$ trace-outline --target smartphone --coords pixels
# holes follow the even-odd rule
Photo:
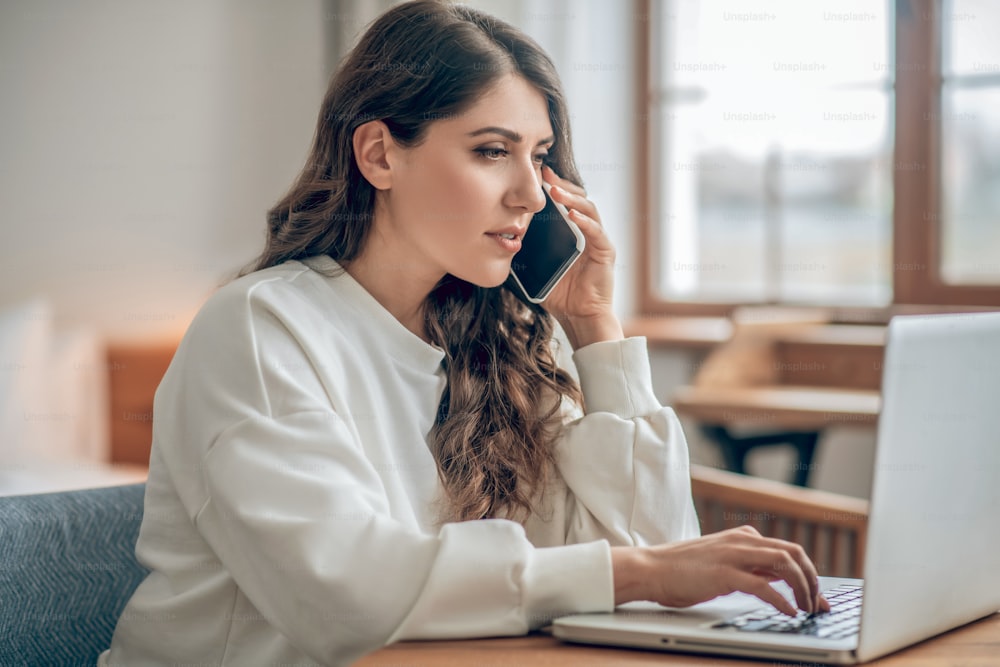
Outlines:
[[[551,187],[548,182],[542,181],[546,203],[545,207],[534,215],[522,240],[521,249],[512,257],[511,276],[523,295],[532,303],[542,303],[548,295],[585,249],[585,239],[579,227],[569,219],[565,207],[553,201],[549,192]]]

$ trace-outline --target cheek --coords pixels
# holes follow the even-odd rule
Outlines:
[[[500,217],[496,213],[497,205],[502,201],[505,178],[502,164],[488,163],[462,150],[448,150],[433,154],[425,154],[411,164],[405,183],[405,201],[409,203],[408,216],[439,234],[439,243],[450,235],[457,241],[468,233],[480,233],[484,226],[493,226]]]
[[[474,165],[466,167],[452,165],[447,169],[440,170],[434,178],[435,184],[429,186],[425,192],[425,198],[429,200],[433,197],[432,207],[442,212],[447,212],[447,219],[453,224],[462,223],[467,226],[474,226],[485,221],[482,217],[493,207],[492,203],[499,198],[499,181],[497,174],[491,175],[488,169],[478,168]]]

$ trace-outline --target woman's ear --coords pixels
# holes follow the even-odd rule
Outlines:
[[[370,184],[378,190],[386,190],[391,187],[392,175],[387,155],[394,142],[386,125],[381,120],[374,120],[363,124],[354,130],[352,139],[355,158],[361,173]]]

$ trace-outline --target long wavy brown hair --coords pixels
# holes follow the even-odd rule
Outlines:
[[[485,13],[439,0],[418,0],[393,7],[374,22],[335,72],[323,102],[309,159],[289,192],[268,212],[268,236],[265,249],[251,269],[258,270],[290,260],[325,254],[345,264],[359,255],[370,233],[376,192],[358,170],[352,146],[353,131],[366,122],[381,119],[399,144],[409,147],[421,144],[431,123],[464,112],[505,75],[516,72],[545,96],[555,140],[546,161],[557,173],[574,182],[581,182],[573,160],[566,104],[554,66],[543,50],[520,30]],[[508,283],[496,288],[482,288],[448,275],[429,294],[425,303],[426,336],[444,350],[447,384],[430,437],[447,501],[442,520],[465,520],[500,517],[523,521],[531,512],[535,495],[543,492],[554,463],[553,446],[560,424],[563,399],[582,404],[582,396],[576,382],[556,364],[552,347],[553,319],[539,306],[523,301]]]

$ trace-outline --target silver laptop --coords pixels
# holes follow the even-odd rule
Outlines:
[[[650,603],[629,603],[612,613],[569,615],[553,622],[553,635],[566,641],[696,653],[706,653],[818,663],[848,664],[868,661],[1000,610],[1000,414],[1000,313],[896,317],[890,322],[883,373],[882,398],[864,564],[865,580],[821,577],[821,587],[836,609],[842,607],[841,620],[818,617],[790,619],[750,595],[737,593],[681,610]],[[794,602],[789,588],[781,582],[775,586]],[[763,629],[777,621],[778,628]]]

